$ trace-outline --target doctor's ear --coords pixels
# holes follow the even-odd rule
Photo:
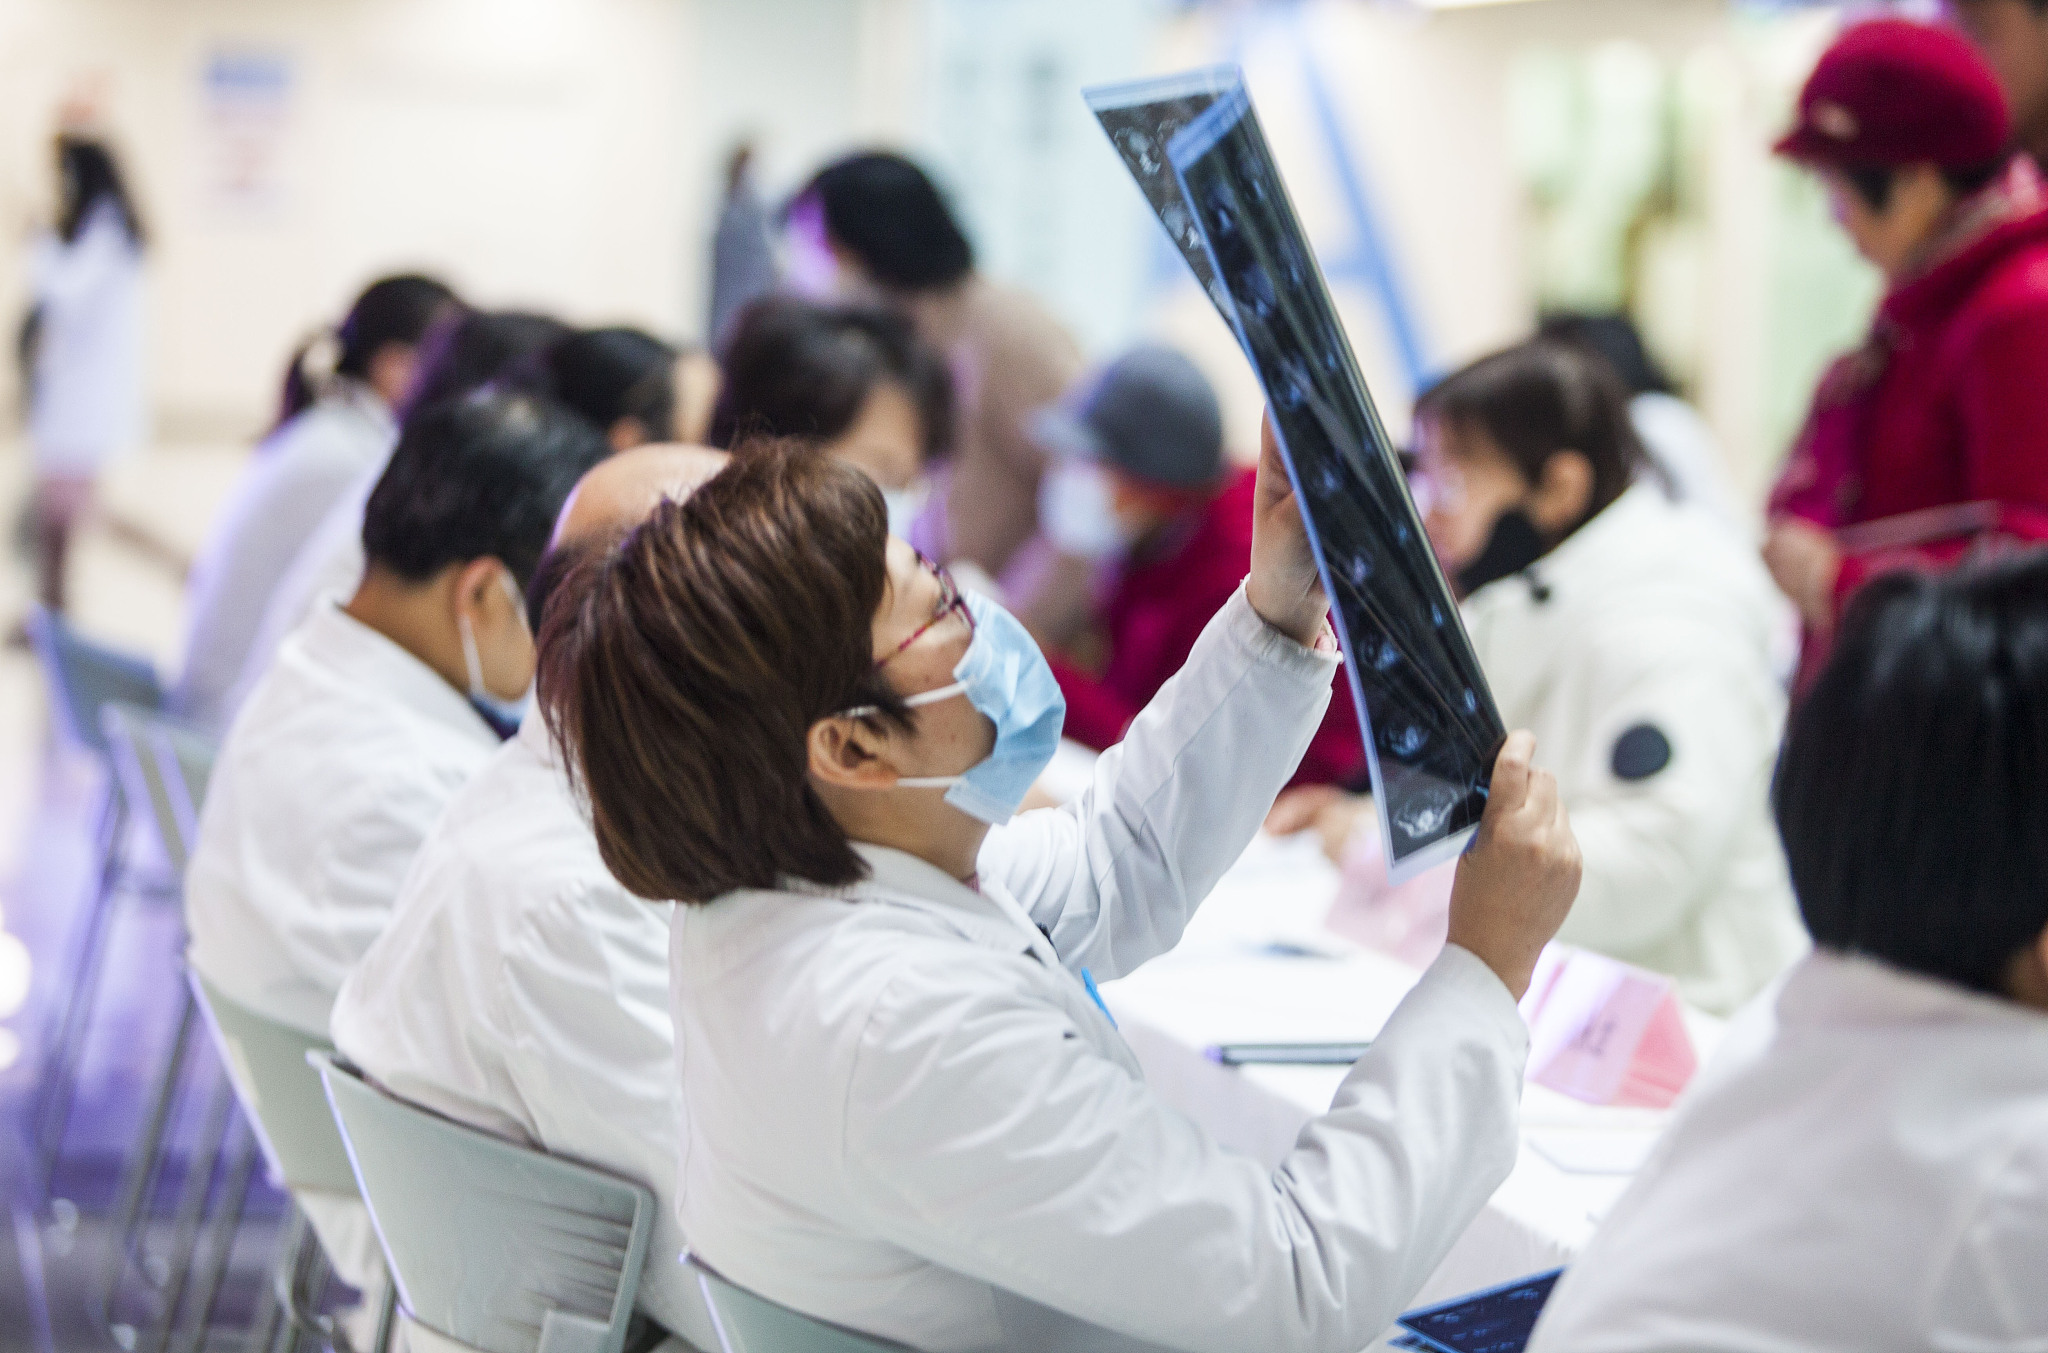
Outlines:
[[[822,783],[850,788],[886,787],[894,783],[900,774],[882,755],[885,737],[873,721],[837,714],[813,723],[806,738],[809,775]]]
[[[502,596],[503,587],[495,580],[505,566],[493,557],[484,556],[458,566],[451,596],[459,612],[480,620],[487,616],[494,592]]]
[[[1544,535],[1555,538],[1583,520],[1592,505],[1595,475],[1591,460],[1583,453],[1574,449],[1562,449],[1551,454],[1544,464],[1528,507],[1529,517]]]

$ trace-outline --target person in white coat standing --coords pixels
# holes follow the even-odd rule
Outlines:
[[[590,798],[598,843],[610,872],[641,897],[675,899],[670,981],[687,1129],[680,1153],[680,1220],[695,1256],[734,1282],[813,1316],[930,1351],[1157,1349],[1353,1353],[1386,1329],[1512,1167],[1527,1033],[1514,1004],[1577,887],[1577,852],[1549,776],[1529,768],[1529,735],[1509,738],[1452,907],[1451,942],[1277,1170],[1226,1150],[1149,1090],[1093,987],[1172,946],[1199,901],[1247,843],[1322,719],[1338,660],[1306,534],[1271,438],[1264,447],[1251,575],[1073,806],[1012,815],[1055,748],[1064,711],[1056,681],[1020,623],[887,535],[884,499],[868,477],[812,447],[772,442],[739,447],[721,475],[585,563],[550,606],[542,638],[540,702]]]
[[[1739,1018],[1645,1166],[1557,1286],[1528,1346],[1532,1353],[1910,1353],[1926,1350],[2029,1353],[2048,1347],[2048,552],[2040,551],[1939,577],[1901,571],[1868,584],[1850,605],[1830,661],[1795,712],[1775,788],[1777,820],[1815,951]]]
[[[58,612],[67,602],[67,565],[75,527],[92,504],[97,477],[116,457],[137,447],[145,432],[143,255],[146,235],[112,150],[94,138],[66,132],[55,143],[60,196],[56,225],[36,238],[29,263],[34,329],[29,405],[29,438],[34,462],[38,600]]]
[[[668,995],[667,953],[671,905],[632,897],[604,868],[585,806],[539,715],[529,713],[515,737],[454,798],[412,860],[388,925],[344,983],[330,1019],[336,1047],[387,1091],[440,1114],[644,1182],[661,1203],[637,1302],[654,1321],[705,1351],[719,1346],[700,1297],[678,1261],[684,1242],[673,1210],[683,1116]],[[552,545],[527,592],[535,627],[568,560],[640,522],[664,497],[681,497],[724,465],[725,455],[703,448],[656,444],[621,452],[585,474],[564,509]]]
[[[425,276],[403,275],[379,279],[362,292],[338,327],[297,351],[287,374],[278,422],[241,473],[196,559],[188,588],[188,633],[174,704],[181,717],[212,731],[224,731],[235,711],[229,695],[236,690],[272,594],[303,543],[359,476],[384,464],[398,436],[395,410],[412,386],[420,344],[433,324],[460,304],[446,285]]]
[[[1462,617],[1505,720],[1535,731],[1570,811],[1584,852],[1584,884],[1558,938],[1672,976],[1686,1001],[1717,1014],[1731,1012],[1805,951],[1781,851],[1768,817],[1768,787],[1786,708],[1773,657],[1782,614],[1769,578],[1747,544],[1701,508],[1674,502],[1644,455],[1621,384],[1603,360],[1577,346],[1538,340],[1485,358],[1446,378],[1417,403],[1418,495],[1433,545],[1463,599]],[[1323,811],[1338,819],[1361,816],[1339,804]]]

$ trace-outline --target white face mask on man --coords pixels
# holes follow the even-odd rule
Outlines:
[[[1048,541],[1063,554],[1098,562],[1119,557],[1130,548],[1133,533],[1115,510],[1113,485],[1108,471],[1092,460],[1057,460],[1044,474],[1039,491],[1040,524]]]
[[[501,739],[508,739],[516,733],[533,701],[532,682],[524,694],[513,700],[506,700],[492,694],[485,683],[480,653],[473,625],[466,613],[458,612],[457,623],[464,656],[468,699]],[[529,629],[525,601],[508,570],[496,574],[508,595],[519,624],[524,631]]]

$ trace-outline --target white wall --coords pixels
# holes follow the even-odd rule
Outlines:
[[[433,269],[485,304],[540,304],[589,320],[618,318],[680,333],[695,280],[686,278],[684,215],[695,205],[675,167],[683,160],[693,8],[670,0],[349,0],[288,4],[254,0],[0,0],[0,222],[20,222],[47,194],[44,162],[57,101],[81,76],[104,79],[110,123],[125,150],[155,237],[152,254],[153,382],[164,429],[253,427],[269,403],[284,355],[306,330],[332,316],[368,277],[400,266]],[[279,55],[295,74],[286,127],[284,190],[275,208],[248,212],[220,202],[201,74],[210,54],[223,49]],[[10,268],[0,280],[2,313],[18,313],[18,279]]]

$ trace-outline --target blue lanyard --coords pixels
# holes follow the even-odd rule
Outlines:
[[[1090,970],[1084,968],[1079,971],[1087,993],[1109,1021],[1114,1029],[1121,1030],[1115,1018],[1103,1000]]]

